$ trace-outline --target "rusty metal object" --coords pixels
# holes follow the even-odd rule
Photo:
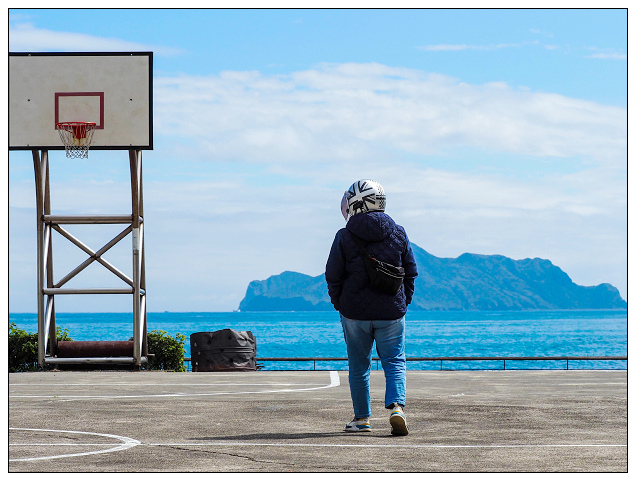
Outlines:
[[[134,341],[59,341],[57,355],[61,358],[79,358],[102,357],[133,357]]]

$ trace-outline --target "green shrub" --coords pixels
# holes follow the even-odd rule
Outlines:
[[[185,347],[186,336],[178,333],[174,338],[168,335],[165,331],[157,330],[153,330],[147,334],[148,349],[148,353],[155,355],[148,357],[148,362],[142,366],[144,369],[153,370],[162,370],[180,372],[185,372],[186,369],[184,361]]]
[[[154,330],[147,334],[148,352],[155,355],[148,357],[148,363],[141,365],[144,370],[166,370],[180,372],[186,371],[184,360],[186,335],[178,334],[173,338],[164,331]],[[41,369],[38,363],[38,334],[27,332],[19,328],[12,322],[9,327],[9,341],[8,345],[9,357],[9,372],[18,372],[37,371]],[[68,329],[56,327],[56,336],[58,341],[72,341]]]
[[[15,323],[11,322],[9,326],[9,338],[8,342],[9,364],[9,372],[17,372],[36,371],[40,369],[38,362],[38,333],[30,333],[18,328]],[[69,336],[69,329],[63,329],[56,327],[56,337],[58,341],[73,341]]]

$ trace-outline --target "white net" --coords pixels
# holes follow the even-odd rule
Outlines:
[[[96,124],[92,122],[65,122],[56,124],[56,128],[65,147],[66,154],[67,158],[88,158],[88,153],[92,140],[93,134]]]

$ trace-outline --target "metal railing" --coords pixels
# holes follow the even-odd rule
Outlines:
[[[506,370],[506,362],[521,361],[565,361],[565,369],[569,371],[570,361],[627,361],[627,356],[486,356],[482,357],[468,356],[460,356],[454,357],[407,357],[406,362],[439,362],[439,371],[445,370],[442,363],[463,361],[467,362],[502,361],[502,370]],[[316,370],[316,362],[336,362],[349,361],[346,357],[262,357],[257,359],[257,364],[261,362],[313,362],[313,370]],[[379,368],[380,357],[373,357],[371,361],[375,361],[377,371]],[[189,364],[192,358],[184,358],[185,362]],[[486,368],[489,370],[495,370],[492,368]]]

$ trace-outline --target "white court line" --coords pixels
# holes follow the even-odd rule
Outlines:
[[[204,393],[181,393],[159,394],[112,395],[69,395],[61,394],[39,395],[30,395],[10,394],[10,398],[44,398],[67,399],[113,399],[144,398],[191,397],[228,395],[261,394],[308,391],[336,387],[340,385],[340,379],[337,371],[329,371],[330,375],[330,384],[305,388],[278,389],[259,391],[246,391],[226,392]],[[154,385],[162,385],[160,382]]]
[[[89,435],[112,438],[122,441],[122,444],[104,444],[99,446],[112,446],[107,449],[59,455],[26,458],[10,459],[8,461],[34,461],[54,459],[101,454],[123,450],[131,448],[141,444],[141,442],[137,440],[128,437],[116,435],[99,433],[77,431],[44,429],[32,428],[9,428],[10,430],[48,432],[58,433],[77,434]],[[61,444],[55,444],[53,443],[46,446],[96,446],[96,444],[84,444],[80,443],[74,444],[67,443]],[[15,446],[40,446],[43,444],[9,444]]]
[[[299,447],[332,447],[339,448],[343,447],[366,448],[394,448],[398,447],[403,448],[440,449],[479,449],[502,448],[576,448],[590,447],[596,448],[611,447],[627,447],[627,444],[497,444],[475,445],[447,445],[425,444],[403,444],[399,443],[393,444],[338,444],[316,443],[257,443],[235,442],[224,442],[195,443],[143,443],[144,446],[175,446],[194,447],[199,446],[203,447],[208,446],[251,446],[256,447],[260,446]]]
[[[201,386],[208,387],[220,385],[245,386],[296,386],[321,385],[317,383],[248,383],[224,381],[222,382],[198,383],[169,383],[159,382],[163,386]],[[116,382],[94,383],[68,383],[62,381],[58,383],[37,383],[37,386],[57,386],[61,387],[76,386],[156,386],[158,382],[148,382],[144,383],[132,382]],[[19,386],[19,387],[32,386],[32,383],[10,383],[10,387]]]

